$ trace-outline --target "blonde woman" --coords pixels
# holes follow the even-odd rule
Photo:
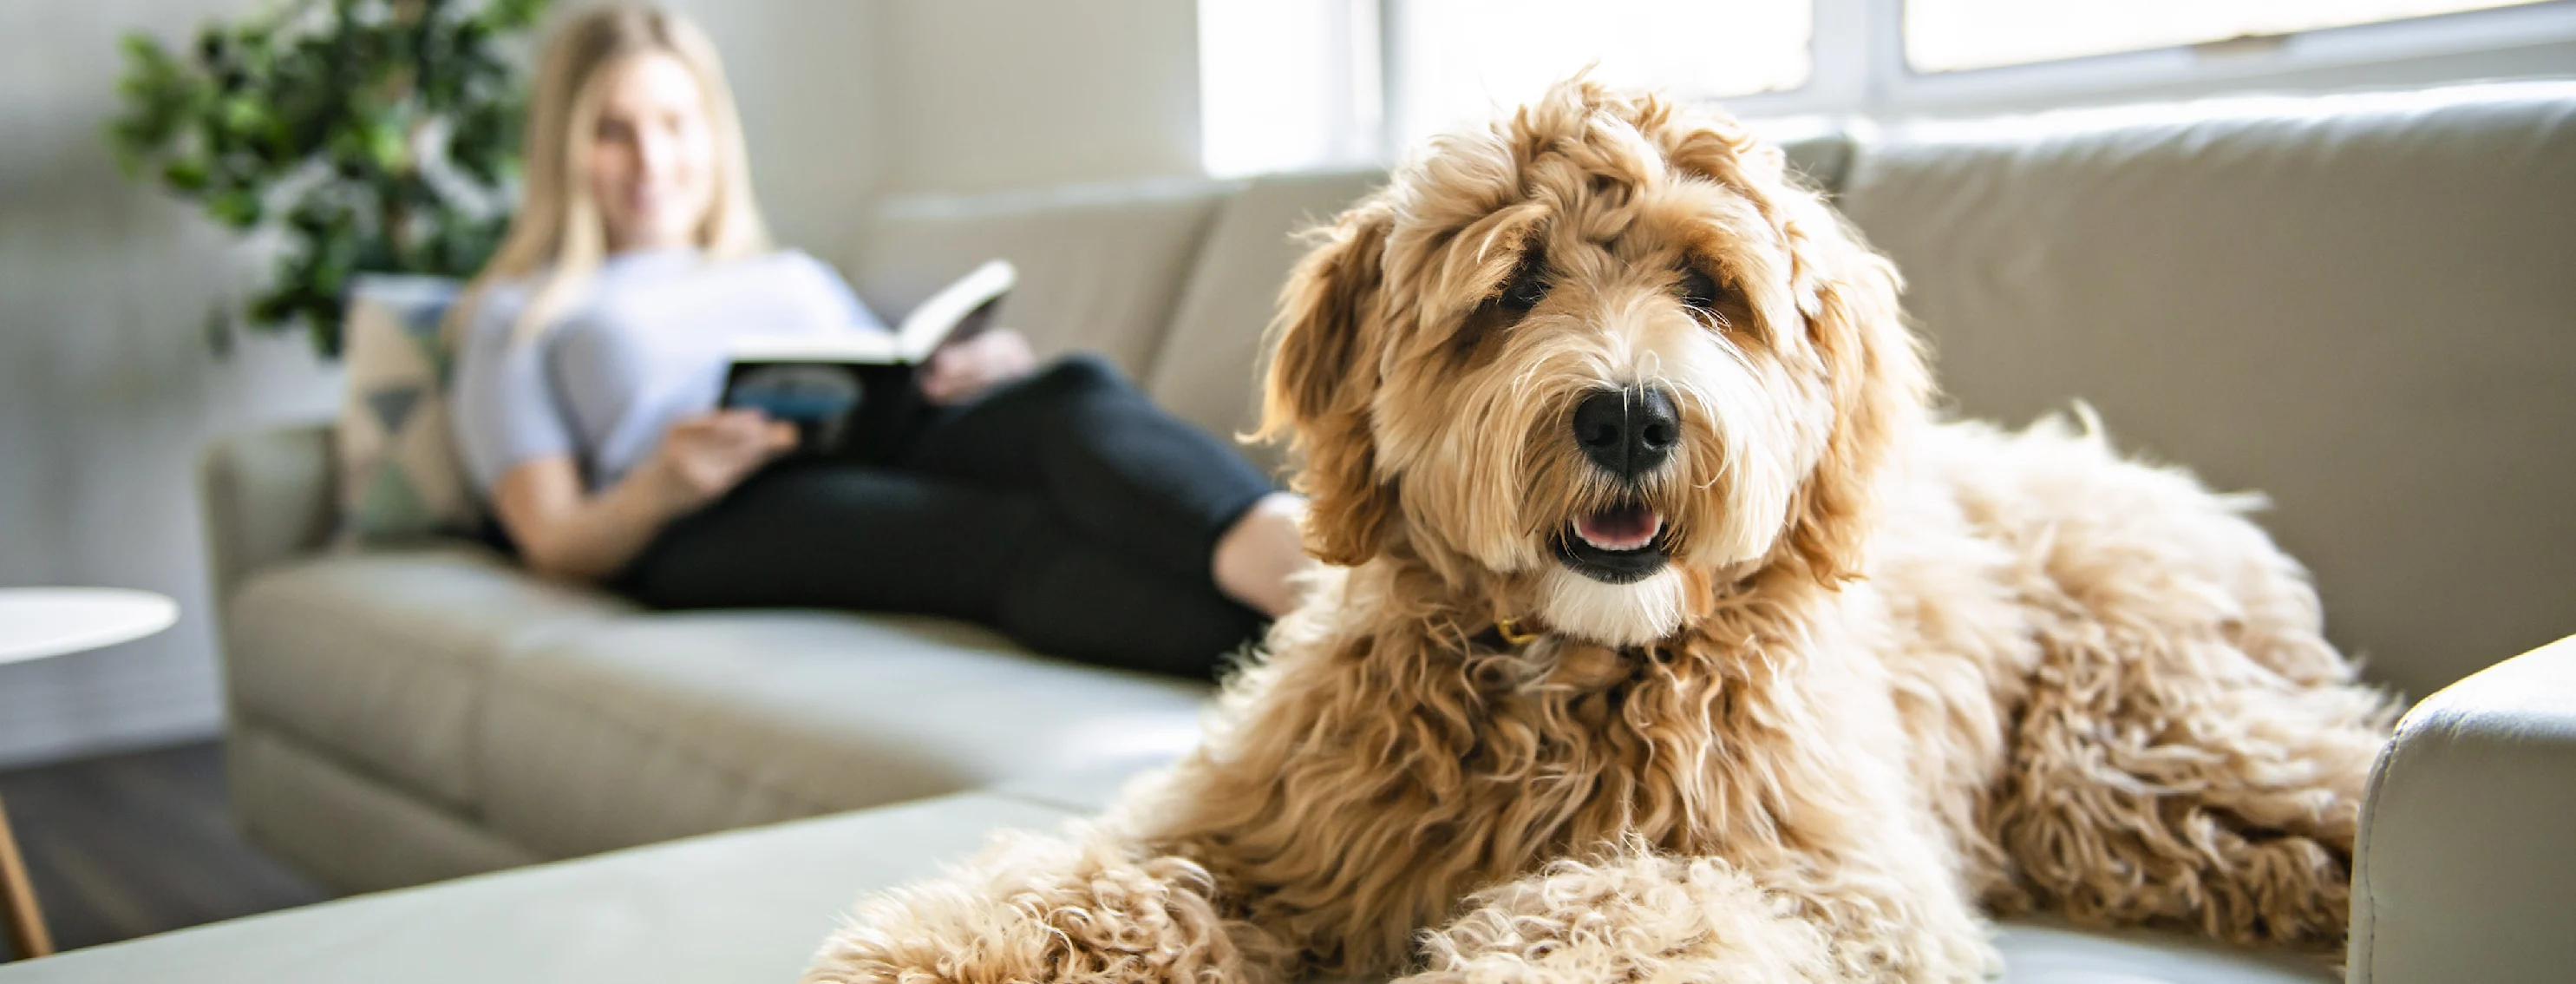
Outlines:
[[[503,244],[458,309],[462,346],[454,404],[460,451],[508,541],[533,571],[608,585],[660,607],[813,606],[934,613],[985,622],[1044,652],[1199,676],[1289,605],[1288,575],[1298,565],[1297,500],[1280,493],[1228,447],[1159,411],[1100,360],[1080,356],[1038,368],[1020,335],[997,329],[939,353],[919,381],[936,411],[895,460],[870,463],[785,457],[794,429],[747,410],[716,410],[728,333],[886,330],[837,274],[803,253],[772,251],[751,193],[737,115],[712,45],[684,18],[645,6],[589,9],[560,28],[544,49],[526,131],[525,199]]]

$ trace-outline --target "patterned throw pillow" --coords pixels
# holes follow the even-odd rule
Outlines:
[[[342,537],[363,544],[395,542],[440,534],[471,533],[480,517],[452,436],[446,399],[454,356],[440,325],[461,287],[456,281],[433,277],[367,275],[354,280],[344,329],[346,393],[335,433]]]

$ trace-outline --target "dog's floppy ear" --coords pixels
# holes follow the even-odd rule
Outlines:
[[[1376,351],[1381,344],[1383,255],[1393,208],[1375,195],[1348,210],[1318,236],[1319,244],[1296,265],[1282,293],[1279,313],[1271,328],[1275,341],[1266,380],[1260,437],[1275,440],[1286,435],[1303,460],[1292,486],[1312,499],[1307,521],[1308,548],[1327,563],[1360,565],[1377,553],[1395,515],[1395,492],[1377,478],[1368,407],[1379,384]]]
[[[1793,501],[1789,529],[1775,550],[1816,580],[1831,583],[1860,576],[1865,536],[1872,525],[1877,472],[1902,431],[1923,419],[1931,394],[1929,375],[1916,335],[1905,325],[1898,300],[1902,280],[1892,263],[1867,247],[1856,230],[1809,193],[1792,188],[1783,196],[1799,307],[1807,322],[1809,338],[1826,368],[1835,420],[1823,456]]]
[[[1703,115],[1675,128],[1668,138],[1667,157],[1678,167],[1743,191],[1777,222],[1790,251],[1792,290],[1811,345],[1826,372],[1834,420],[1824,453],[1791,503],[1788,529],[1774,547],[1769,566],[1793,568],[1830,585],[1860,576],[1878,470],[1902,430],[1923,419],[1932,391],[1919,340],[1904,322],[1898,300],[1902,282],[1894,265],[1868,247],[1858,231],[1788,172],[1782,151],[1756,139],[1739,121],[1720,115]]]

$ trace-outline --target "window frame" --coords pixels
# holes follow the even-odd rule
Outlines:
[[[1814,0],[1817,19],[1810,84],[1803,89],[1723,100],[1734,111],[1747,117],[1828,114],[1890,119],[1921,115],[1963,115],[2195,97],[2256,89],[2280,94],[2433,84],[2491,76],[2461,73],[2449,64],[2463,57],[2528,52],[2563,74],[2576,73],[2576,50],[2552,53],[2550,48],[2576,46],[2576,0],[2451,13],[2195,45],[2159,48],[2006,66],[1933,72],[1915,71],[1903,51],[1904,0]]]
[[[1801,88],[1717,99],[1740,118],[1796,129],[1799,118],[1835,117],[1890,121],[1911,117],[1986,115],[2127,102],[2160,101],[2255,91],[2284,94],[2421,86],[2478,79],[2576,75],[2576,0],[2442,14],[2244,39],[1985,68],[1924,72],[1913,69],[1904,52],[1903,21],[1906,0],[1811,0],[1810,73]],[[1398,131],[1403,122],[1401,0],[1374,0],[1377,18],[1375,65],[1355,65],[1353,71],[1373,72],[1380,101],[1373,132],[1357,136],[1383,167],[1400,151]],[[2462,71],[2472,59],[2479,70]]]

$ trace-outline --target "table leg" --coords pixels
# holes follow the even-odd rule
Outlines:
[[[0,925],[5,930],[13,952],[21,959],[51,955],[53,947],[26,868],[13,836],[4,805],[0,805]]]

